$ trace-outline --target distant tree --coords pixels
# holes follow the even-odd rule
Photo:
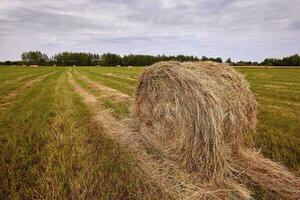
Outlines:
[[[180,55],[176,55],[178,56],[174,57],[174,60],[182,62],[193,61],[198,61],[200,60],[196,57],[192,56]]]
[[[227,58],[226,63],[231,64],[232,63],[231,58]]]
[[[218,57],[213,61],[220,63],[224,62],[222,60],[222,58]]]
[[[283,58],[281,62],[277,64],[280,64],[278,65],[289,66],[300,66],[300,56],[297,54],[287,57]]]
[[[5,61],[1,62],[0,60],[0,65],[19,65],[22,63],[19,61]]]
[[[260,63],[260,65],[273,66],[300,66],[300,56],[297,54],[294,55],[286,57],[282,58],[284,59],[268,58],[264,59],[264,61]]]
[[[122,65],[122,60],[121,56],[120,56],[116,54],[110,53],[106,53],[102,55],[101,56],[100,61],[101,65],[106,66],[113,66]]]
[[[142,66],[151,65],[157,61],[156,57],[155,56],[145,55],[135,55],[132,54],[128,55],[124,55],[122,59],[122,65],[127,66]]]
[[[12,65],[12,62],[10,61],[6,61],[2,64],[7,65]]]
[[[208,61],[210,59],[205,56],[202,56],[201,60],[204,61]]]
[[[51,59],[54,64],[65,66],[70,66],[74,65],[83,66],[91,66],[100,64],[100,56],[97,54],[86,53],[76,52],[62,52],[64,53],[59,53],[53,56],[53,58]]]
[[[92,66],[94,65],[111,66],[121,65],[126,66],[146,66],[151,65],[157,62],[164,61],[170,61],[170,60],[183,62],[190,61],[210,61],[222,63],[222,58],[219,57],[215,58],[213,57],[209,58],[203,55],[200,60],[197,56],[178,55],[174,56],[158,55],[139,55],[131,54],[122,56],[112,53],[105,53],[101,55],[97,54],[88,53],[80,52],[65,52],[59,53],[50,58],[47,55],[42,53],[39,51],[29,51],[21,54],[22,61],[13,61],[0,62],[0,64],[12,65],[19,64],[24,64],[53,65],[53,64],[65,66],[70,66],[74,65],[83,66]],[[300,56],[297,54],[291,56],[285,57],[281,59],[273,58],[268,58],[264,59],[261,63],[248,61],[240,61],[235,63],[229,58],[224,62],[234,65],[239,65],[243,66],[250,65],[258,65],[281,66],[300,66]]]
[[[209,58],[205,56],[202,56],[201,61],[210,61],[215,62],[222,63],[222,59],[220,57],[214,58],[213,57]]]
[[[44,65],[49,61],[49,59],[47,55],[48,54],[43,54],[42,52],[38,51],[30,51],[28,52],[23,52],[21,56],[22,61],[27,64]]]

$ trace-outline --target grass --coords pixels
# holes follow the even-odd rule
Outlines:
[[[26,71],[26,74],[22,74],[22,75],[19,74],[13,78],[11,76],[9,81],[2,82],[0,86],[0,103],[7,103],[10,99],[11,97],[16,96],[17,92],[15,91],[23,92],[20,89],[24,88],[28,82],[34,80],[44,75],[46,75],[52,73],[50,72],[54,72],[52,70],[48,68],[49,69],[30,71]],[[8,77],[4,74],[3,73],[1,77]]]
[[[35,74],[40,73],[52,71],[55,69],[49,67],[37,68],[24,68],[26,69],[19,67],[0,67],[0,83],[1,85],[13,81],[18,80],[18,79],[26,76]]]
[[[300,116],[300,69],[267,69],[239,68],[238,70],[245,75],[251,86],[251,90],[255,93],[258,104],[258,132],[255,136],[255,143],[257,148],[261,149],[262,153],[273,160],[284,163],[288,168],[295,170],[299,175],[300,169]]]
[[[52,67],[40,67],[36,69],[16,67],[0,67],[0,104],[12,101],[9,105],[0,111],[0,199],[143,199],[160,199],[164,198],[160,190],[152,186],[145,176],[137,166],[137,162],[128,151],[109,138],[104,136],[102,127],[93,123],[92,112],[68,82],[67,73],[71,68]],[[273,160],[281,162],[291,169],[299,174],[300,170],[300,91],[300,69],[272,69],[238,68],[246,77],[249,82],[258,102],[258,131],[254,137],[256,147],[260,149],[262,153]],[[138,77],[144,68],[129,69],[125,68],[97,67],[76,67],[74,72],[82,73],[90,79],[119,91],[133,96]],[[102,97],[100,92],[82,79],[77,73],[73,73],[75,80],[80,86],[96,96],[103,106],[113,110],[116,118],[122,118],[129,115],[129,104],[113,98]],[[35,83],[30,87],[21,88],[24,84],[45,74],[50,74],[41,81]],[[14,90],[20,95],[7,100],[7,95]],[[262,199],[263,194],[258,198]]]
[[[44,158],[43,147],[48,139],[46,134],[45,134],[51,120],[50,106],[53,102],[54,98],[52,85],[59,74],[54,75],[50,77],[23,94],[22,101],[18,101],[7,109],[1,112],[0,119],[0,128],[1,143],[0,152],[1,156],[0,165],[1,189],[0,194],[1,198],[20,199],[27,199],[35,193],[33,189],[38,186],[38,173],[42,172],[43,168],[42,158]]]
[[[127,150],[123,149],[114,141],[102,135],[103,129],[92,121],[92,114],[88,107],[83,102],[81,98],[73,89],[67,80],[66,68],[58,68],[55,73],[22,92],[21,99],[7,107],[0,115],[0,199],[124,199],[162,199],[163,197],[159,189],[152,186],[137,166],[136,161]]]

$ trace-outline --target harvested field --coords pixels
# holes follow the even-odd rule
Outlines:
[[[135,121],[130,120],[133,101],[139,75],[143,72],[144,68],[133,67],[133,69],[105,67],[54,67],[23,68],[19,67],[0,67],[0,104],[6,104],[0,111],[0,176],[0,198],[20,199],[159,199],[245,199],[251,195],[257,199],[293,199],[299,190],[299,178],[286,171],[286,167],[295,174],[300,175],[300,120],[299,93],[300,69],[279,69],[237,68],[249,81],[251,91],[256,94],[257,108],[257,130],[253,137],[253,145],[261,154],[247,149],[230,164],[236,171],[223,175],[222,180],[209,182],[200,180],[196,171],[185,169],[161,150],[155,149],[145,143],[139,133],[139,129]],[[281,180],[287,185],[292,182],[294,188],[282,187]],[[273,162],[274,161],[282,163],[283,167]],[[266,174],[265,168],[272,168]]]

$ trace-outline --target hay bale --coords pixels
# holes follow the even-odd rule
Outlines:
[[[261,155],[251,148],[251,136],[256,126],[256,100],[243,76],[230,67],[210,62],[183,63],[175,62],[161,62],[146,68],[140,77],[135,97],[135,102],[133,108],[133,116],[136,120],[139,127],[139,132],[144,139],[145,144],[149,151],[160,152],[162,156],[176,162],[178,166],[194,174],[203,182],[213,183],[228,191],[232,191],[244,198],[248,198],[247,189],[240,184],[249,185],[260,185],[276,196],[281,196],[285,199],[297,199],[299,195],[300,179],[284,168]]]
[[[128,69],[132,69],[134,67],[132,66],[128,66]]]
[[[30,67],[35,68],[36,68],[40,65],[30,65]]]
[[[208,179],[214,179],[222,177],[227,173],[228,158],[237,151],[245,142],[244,138],[249,134],[255,130],[256,120],[256,102],[253,95],[250,90],[247,83],[242,76],[231,68],[218,64],[210,62],[185,63],[173,62],[160,62],[146,69],[140,78],[137,90],[134,111],[134,116],[140,120],[142,132],[150,132],[145,136],[147,141],[154,147],[166,152],[169,156],[176,160],[180,166],[190,171],[198,171],[204,175]]]

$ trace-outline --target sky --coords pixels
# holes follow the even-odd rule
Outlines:
[[[282,57],[300,53],[300,0],[294,0],[0,0],[0,60],[19,60],[22,52],[32,50],[39,50],[50,55],[64,51],[101,53],[110,52],[122,55],[131,53],[136,54],[149,54],[154,55],[158,54],[175,55],[179,54],[226,58],[230,57],[233,61],[244,60],[260,61],[267,57]]]

